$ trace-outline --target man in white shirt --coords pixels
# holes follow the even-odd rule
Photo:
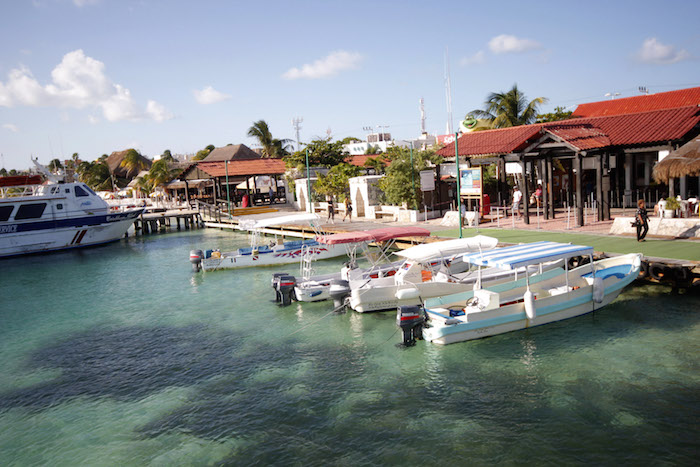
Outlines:
[[[514,217],[517,213],[518,218],[520,218],[520,202],[522,198],[522,194],[517,185],[516,185],[513,192],[512,205],[512,209]]]

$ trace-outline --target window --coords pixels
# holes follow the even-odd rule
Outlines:
[[[62,203],[58,203],[56,206],[57,210],[61,210],[63,209],[63,205]]]
[[[47,204],[45,203],[35,203],[31,204],[24,204],[20,206],[15,216],[15,220],[32,219],[40,218],[42,216]]]
[[[74,188],[76,197],[85,197],[89,196],[89,192],[88,194],[81,186],[76,185]]]
[[[7,221],[9,218],[13,210],[14,206],[10,205],[11,206],[0,206],[0,221]]]
[[[91,194],[97,196],[95,192],[86,185],[83,185],[81,186]]]

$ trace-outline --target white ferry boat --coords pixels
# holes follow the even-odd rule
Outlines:
[[[84,247],[107,243],[120,239],[138,216],[143,212],[142,208],[119,211],[111,211],[109,205],[84,183],[59,183],[54,179],[42,184],[42,176],[33,176],[0,177],[0,257],[4,257]]]

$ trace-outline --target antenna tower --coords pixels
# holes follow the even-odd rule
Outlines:
[[[451,85],[450,76],[448,48],[446,46],[445,57],[445,82],[446,90],[447,112],[447,134],[453,134],[452,117],[452,108]]]
[[[300,146],[300,134],[301,124],[303,121],[303,117],[294,117],[292,120],[292,124],[295,130],[296,136],[297,147],[297,151],[300,151],[301,147]]]
[[[419,106],[421,117],[421,133],[422,135],[426,134],[425,117],[424,98],[421,97],[419,100]]]

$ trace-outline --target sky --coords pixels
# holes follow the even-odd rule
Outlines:
[[[168,149],[174,154],[194,153],[208,145],[255,144],[245,133],[256,120],[266,120],[274,137],[296,139],[292,118],[302,117],[300,136],[302,143],[328,136],[366,138],[367,128],[382,129],[398,139],[416,138],[420,133],[419,99],[424,99],[427,132],[446,134],[447,114],[445,75],[449,64],[454,128],[471,110],[482,108],[489,93],[509,90],[516,83],[529,99],[547,97],[542,113],[560,106],[572,111],[577,104],[609,99],[608,93],[626,97],[639,95],[639,85],[656,92],[700,86],[700,1],[517,1],[481,2],[433,1],[324,1],[36,0],[1,0],[0,11],[0,167],[22,169],[31,166],[30,156],[45,164],[54,158],[67,159],[77,152],[82,160],[92,161],[105,154],[133,147],[150,158]]]

